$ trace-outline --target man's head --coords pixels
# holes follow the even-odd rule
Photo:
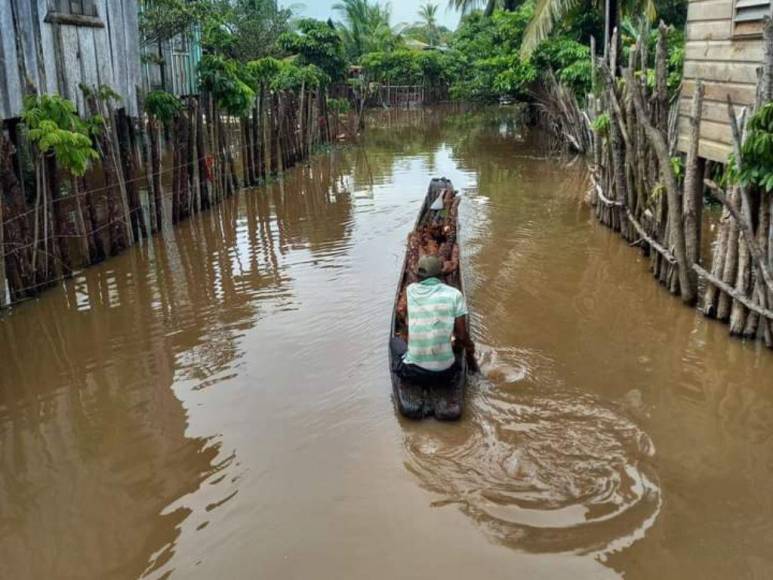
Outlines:
[[[442,264],[439,258],[433,255],[427,255],[421,257],[419,260],[417,273],[419,278],[422,280],[433,277],[439,276],[442,270]]]

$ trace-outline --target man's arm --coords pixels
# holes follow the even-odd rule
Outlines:
[[[454,319],[454,334],[457,344],[465,349],[468,366],[474,372],[479,372],[479,367],[475,358],[475,346],[468,333],[466,323],[465,316],[461,316]]]
[[[457,343],[466,349],[471,342],[467,330],[465,316],[460,316],[455,318],[454,325],[454,336]]]

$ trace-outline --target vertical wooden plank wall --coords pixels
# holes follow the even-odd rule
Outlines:
[[[683,86],[680,101],[679,138],[679,150],[686,151],[689,134],[689,114],[695,82],[698,78],[704,82],[705,89],[700,130],[699,155],[704,158],[724,163],[732,149],[732,137],[728,118],[726,101],[728,94],[738,107],[751,105],[754,101],[757,81],[756,68],[762,64],[763,56],[762,40],[760,35],[741,35],[734,29],[733,16],[734,0],[689,0],[687,19]]]
[[[123,103],[127,108],[127,113],[131,116],[138,116],[139,111],[137,111],[138,93],[141,90],[142,80],[140,61],[139,16],[137,0],[122,0],[123,8],[123,19],[126,32],[125,36],[126,46],[127,80],[128,100]]]
[[[0,4],[0,28],[3,32],[0,36],[0,118],[4,119],[12,116],[21,109],[22,103],[21,81],[15,39],[15,35],[7,33],[14,31],[14,21],[11,4],[3,0]]]
[[[4,32],[0,37],[0,120],[15,118],[21,113],[23,96],[27,91],[27,79],[40,92],[60,94],[76,103],[80,112],[84,110],[84,101],[80,85],[91,86],[108,85],[122,97],[122,104],[130,116],[137,116],[137,89],[141,82],[137,0],[97,0],[97,10],[104,27],[77,26],[46,21],[46,17],[53,6],[52,0],[1,0],[0,5],[0,28]]]

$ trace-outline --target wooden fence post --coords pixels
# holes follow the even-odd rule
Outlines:
[[[4,214],[3,209],[4,199],[4,193],[0,188],[0,309],[6,305],[7,286],[6,279],[5,256],[4,221]]]
[[[689,147],[686,158],[683,199],[685,238],[687,258],[693,283],[697,285],[697,275],[692,269],[692,265],[699,262],[700,252],[703,194],[704,187],[702,180],[704,169],[704,165],[699,156],[699,147],[700,129],[704,87],[699,78],[695,83],[690,121]]]
[[[201,192],[202,186],[201,182],[200,159],[202,154],[199,148],[199,113],[198,102],[195,97],[188,97],[188,116],[190,125],[189,158],[192,169],[191,175],[193,190],[192,195],[189,195],[188,215],[192,215],[201,210]]]
[[[150,157],[150,172],[151,178],[153,202],[155,213],[153,221],[154,225],[153,230],[160,233],[163,229],[163,216],[164,212],[163,203],[163,195],[161,173],[161,130],[159,121],[151,117],[149,121]]]
[[[212,168],[210,162],[210,154],[208,146],[208,137],[205,133],[204,122],[204,107],[201,106],[201,102],[197,101],[196,112],[196,142],[198,173],[201,182],[198,193],[199,197],[199,210],[209,208],[212,203]]]

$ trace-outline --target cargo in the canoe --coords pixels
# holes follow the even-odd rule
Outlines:
[[[417,281],[417,265],[420,255],[436,254],[444,261],[442,281],[463,291],[460,256],[457,235],[459,198],[450,180],[443,178],[432,179],[415,225],[408,239],[407,248],[395,299],[390,332],[390,343],[393,337],[407,338],[406,317],[407,303],[405,291],[409,284]],[[454,420],[460,417],[463,410],[464,394],[467,378],[467,362],[463,352],[457,354],[458,369],[451,379],[424,384],[418,384],[404,380],[394,372],[394,353],[390,347],[389,352],[390,372],[395,402],[401,414],[410,418],[418,419],[433,415],[439,420]],[[438,196],[442,196],[442,209],[431,209],[439,206]]]

